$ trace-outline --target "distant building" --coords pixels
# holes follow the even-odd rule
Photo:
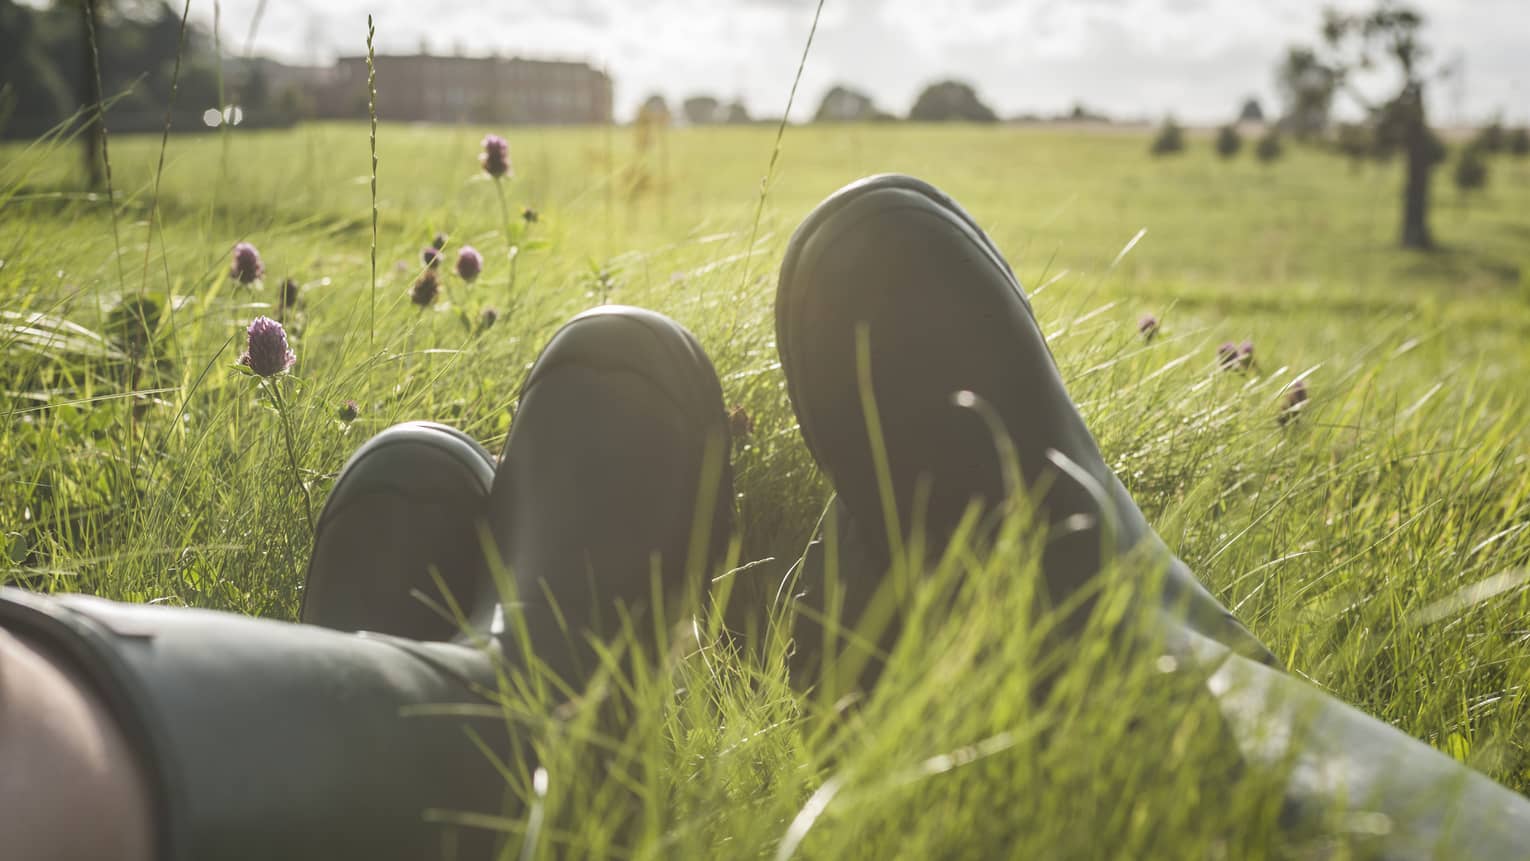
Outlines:
[[[507,58],[448,57],[420,54],[375,56],[378,116],[386,121],[455,123],[554,124],[604,124],[612,120],[612,83],[609,76],[585,63]],[[340,57],[319,101],[322,115],[350,116],[366,113],[368,67],[366,56]]]

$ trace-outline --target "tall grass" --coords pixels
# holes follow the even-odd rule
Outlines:
[[[811,203],[844,182],[875,169],[922,173],[966,203],[1037,291],[1033,302],[1069,385],[1105,453],[1166,539],[1295,673],[1520,790],[1530,786],[1526,568],[1530,555],[1530,452],[1522,419],[1530,310],[1524,237],[1530,229],[1530,169],[1505,161],[1469,221],[1441,208],[1436,226],[1449,251],[1421,257],[1392,251],[1391,173],[1352,174],[1339,159],[1299,149],[1274,169],[1218,161],[1201,141],[1174,164],[1153,164],[1140,138],[1042,130],[872,127],[793,130],[792,150],[764,201],[740,197],[773,146],[771,129],[676,131],[669,221],[661,197],[637,190],[614,199],[616,299],[665,311],[692,329],[714,357],[729,402],[746,406],[757,428],[733,453],[742,533],[729,570],[714,572],[727,596],[630,673],[612,672],[576,703],[555,709],[545,688],[509,689],[502,707],[536,756],[511,769],[523,814],[476,823],[505,831],[523,857],[859,857],[982,856],[1258,857],[1331,847],[1275,844],[1280,774],[1235,774],[1194,674],[1120,662],[1104,636],[1085,636],[1060,666],[1034,610],[1035,549],[1018,521],[991,555],[953,551],[910,588],[905,628],[874,691],[855,693],[852,666],[803,693],[788,672],[790,605],[773,601],[829,497],[795,430],[774,351],[771,285],[744,277],[749,257],[723,253],[737,239],[772,261]],[[476,306],[495,271],[422,315],[404,297],[431,225],[452,221],[453,240],[481,244],[503,227],[473,180],[480,130],[378,126],[391,158],[371,162],[365,125],[325,124],[295,130],[178,137],[163,172],[161,140],[118,136],[112,159],[123,194],[116,204],[73,195],[77,160],[61,140],[0,149],[0,378],[6,580],[35,587],[293,618],[303,572],[284,547],[307,541],[300,491],[285,477],[283,430],[236,373],[228,347],[250,317],[273,309],[277,289],[230,286],[222,262],[236,238],[259,244],[269,266],[309,285],[287,322],[300,360],[285,414],[311,490],[321,497],[349,452],[370,434],[404,418],[446,420],[494,447],[505,439],[523,370],[563,319],[605,298],[590,282],[590,260],[604,260],[604,130],[516,130],[517,196],[543,213],[542,243],[524,245],[519,311],[485,334],[464,326],[456,309]],[[154,359],[134,359],[91,298],[112,278],[114,208],[126,219],[158,217],[176,338],[156,328]],[[1248,374],[1217,369],[1216,344],[1250,337],[1259,362]],[[1303,376],[1314,397],[1297,422],[1278,424],[1284,389]],[[1138,574],[1122,569],[1102,579],[1102,607],[1125,607]],[[1162,335],[1145,344],[1134,323],[1147,310],[1163,319]],[[125,469],[138,492],[128,499],[102,476]],[[333,413],[348,398],[363,408],[350,425]],[[124,460],[133,421],[139,425],[138,461]],[[638,155],[615,138],[617,165]],[[1035,681],[1059,665],[1042,697]],[[1129,256],[1116,252],[1146,226]]]

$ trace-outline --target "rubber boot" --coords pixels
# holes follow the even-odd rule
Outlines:
[[[1046,488],[1039,509],[1053,528],[1041,565],[1050,597],[1059,602],[1076,593],[1103,565],[1098,529],[1072,530],[1072,524],[1109,522],[1117,551],[1164,570],[1161,601],[1202,634],[1263,662],[1275,659],[1196,579],[1159,539],[1109,467],[1072,403],[1019,282],[992,242],[954,201],[921,180],[887,174],[855,182],[822,202],[795,232],[782,265],[776,303],[777,346],[805,443],[837,489],[839,519],[854,525],[838,534],[851,559],[839,566],[847,589],[847,621],[874,590],[886,570],[890,549],[916,522],[936,556],[972,502],[995,513],[1008,494],[1001,442],[981,416],[952,402],[957,393],[970,392],[994,409],[1019,466],[1024,488]],[[887,467],[899,536],[889,534],[858,376],[862,343]],[[821,562],[800,567],[797,588],[813,595]],[[1095,501],[1102,492],[1110,501],[1105,511]]]
[[[721,391],[715,373],[692,335],[651,311],[612,307],[581,315],[556,334],[529,375],[501,467],[489,485],[491,462],[470,440],[448,429],[420,424],[395,427],[364,446],[344,469],[323,515],[302,614],[315,625],[298,625],[202,610],[121,604],[83,596],[48,597],[0,589],[0,625],[62,657],[107,703],[138,751],[153,785],[160,856],[171,859],[482,859],[494,854],[496,832],[467,824],[503,813],[510,740],[505,719],[493,700],[507,672],[525,669],[520,637],[481,556],[483,532],[512,572],[532,655],[576,690],[597,664],[595,644],[623,633],[623,621],[651,622],[652,598],[679,600],[700,593],[707,567],[726,548],[731,527],[731,475]],[[438,592],[434,569],[452,592],[470,593],[468,626],[443,620],[419,596]],[[422,642],[385,633],[341,633],[319,625],[452,637],[462,642]]]
[[[489,756],[506,756],[507,730],[499,709],[485,705],[497,687],[497,657],[467,646],[355,634],[205,610],[123,604],[82,596],[47,597],[0,587],[0,625],[59,656],[104,699],[138,752],[153,785],[158,853],[164,859],[482,859],[492,855],[494,833],[450,824],[461,813],[500,815],[507,783]],[[463,716],[462,706],[472,706],[481,716]]]
[[[836,486],[840,577],[849,591],[848,617],[885,579],[890,544],[858,376],[858,341],[863,341],[899,531],[918,516],[936,549],[973,501],[994,512],[1007,493],[999,441],[980,418],[951,404],[955,392],[973,392],[994,410],[1015,453],[1025,488],[1044,488],[1040,509],[1053,528],[1064,532],[1081,518],[1094,526],[1049,541],[1041,562],[1048,593],[1061,601],[1096,578],[1107,555],[1126,554],[1166,572],[1157,601],[1155,644],[1204,676],[1244,761],[1293,770],[1287,788],[1286,822],[1294,827],[1323,826],[1336,811],[1362,815],[1376,836],[1355,844],[1366,853],[1392,858],[1520,858],[1530,846],[1530,801],[1396,730],[1279,671],[1267,650],[1212,597],[1154,533],[1104,460],[1069,397],[1019,282],[989,239],[955,202],[919,179],[888,175],[861,180],[832,195],[809,216],[790,242],[777,295],[777,339],[790,395],[809,449]],[[820,541],[791,575],[810,601],[823,588],[824,546]]]
[[[449,606],[466,606],[479,595],[488,576],[480,539],[495,473],[494,459],[480,444],[459,430],[431,422],[410,422],[389,427],[362,445],[344,465],[319,516],[303,594],[301,622],[347,631],[371,631],[428,641],[448,641],[461,633]]]
[[[674,605],[703,593],[709,567],[726,553],[732,526],[732,478],[725,410],[715,370],[694,337],[677,323],[652,311],[620,306],[604,306],[577,316],[553,337],[528,374],[488,506],[500,559],[510,571],[532,649],[540,664],[577,691],[598,667],[596,643],[618,638],[628,620],[637,632],[652,631],[675,607],[654,607],[652,598]]]

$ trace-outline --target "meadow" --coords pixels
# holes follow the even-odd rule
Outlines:
[[[366,124],[176,136],[118,136],[109,141],[114,199],[82,192],[75,144],[0,145],[0,454],[6,584],[294,619],[311,533],[291,459],[317,507],[351,449],[392,422],[424,418],[456,424],[496,450],[512,422],[518,384],[546,338],[573,313],[606,301],[654,307],[691,328],[715,360],[729,404],[744,407],[755,426],[733,451],[742,532],[728,585],[734,605],[758,603],[807,541],[830,493],[798,437],[773,346],[774,272],[792,229],[820,198],[857,176],[891,170],[919,175],[955,195],[1004,250],[1029,292],[1069,386],[1106,454],[1167,542],[1294,673],[1523,792],[1530,780],[1530,439],[1524,418],[1530,362],[1530,160],[1496,159],[1487,191],[1464,201],[1438,171],[1434,225],[1443,249],[1422,255],[1396,250],[1400,165],[1353,166],[1331,153],[1291,145],[1281,162],[1220,161],[1200,136],[1182,157],[1151,159],[1146,134],[1055,128],[890,125],[787,128],[770,181],[774,127],[676,129],[644,143],[629,129],[478,129],[382,125],[377,134],[376,246]],[[1085,644],[1053,698],[1034,701],[1027,666],[1040,648],[1022,582],[1033,572],[1020,545],[948,559],[921,588],[913,623],[872,693],[793,689],[784,667],[785,642],[743,649],[703,625],[700,643],[609,687],[604,705],[555,710],[525,694],[507,697],[505,715],[535,744],[550,781],[511,774],[520,812],[476,824],[506,830],[521,857],[1283,857],[1316,849],[1270,840],[1279,812],[1276,775],[1229,777],[1203,699],[1159,677],[1117,666],[1100,643]],[[298,358],[286,400],[292,439],[236,363],[249,320],[281,311]],[[409,300],[423,249],[438,232],[484,252],[484,274],[472,285],[447,275],[441,298],[424,311]],[[478,141],[489,131],[507,134],[516,175],[500,188],[477,168]],[[229,278],[230,249],[241,240],[258,246],[267,271],[255,288]],[[1217,345],[1252,340],[1256,362],[1244,373],[1220,369]],[[1312,395],[1295,421],[1278,422],[1289,386],[1300,377]],[[120,308],[148,298],[164,310],[147,329]],[[298,304],[282,308],[281,284],[298,282]],[[1157,338],[1138,332],[1142,314],[1160,319]]]

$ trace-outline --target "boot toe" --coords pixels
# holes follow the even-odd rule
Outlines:
[[[454,600],[470,599],[483,572],[478,532],[494,475],[493,459],[478,443],[456,429],[428,422],[410,422],[384,430],[357,450],[343,468],[319,518],[300,615],[301,621],[341,630],[367,630],[427,640],[446,640],[456,633],[454,625],[420,598],[443,599],[431,571],[438,573]]]

